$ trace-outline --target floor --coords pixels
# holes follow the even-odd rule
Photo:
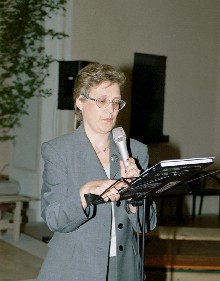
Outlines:
[[[12,242],[12,233],[9,231],[0,238],[24,250],[37,256],[43,259],[47,252],[47,242],[51,239],[52,234],[49,230],[44,223],[29,223],[21,226],[22,232],[20,241],[17,243]],[[193,222],[190,217],[185,217],[181,222],[177,222],[175,217],[159,218],[158,226],[179,226],[201,228],[220,228],[220,221],[216,215],[210,216],[204,216],[204,215],[200,217],[198,215]],[[192,241],[184,242],[176,242],[180,243],[177,246],[178,251],[182,251],[187,254],[191,251],[195,253],[201,251],[205,254],[206,250],[210,252],[213,245],[210,248],[210,243]],[[147,248],[148,254],[156,251],[160,251],[166,248],[166,241],[161,241],[154,240],[150,242],[154,247]],[[174,278],[172,275],[169,280],[167,276],[165,279],[160,276],[153,280],[164,280],[181,281],[188,280],[186,281],[195,280],[204,280],[199,277],[196,279],[194,274],[194,279],[189,279],[192,277],[187,277],[187,279],[183,279],[182,275]],[[218,254],[220,251],[220,241],[214,245],[214,251]],[[30,280],[21,280],[24,281],[35,281],[35,279]],[[217,280],[212,277],[208,280]],[[7,281],[7,278],[3,279]],[[175,245],[176,241],[175,243],[171,245]]]
[[[216,281],[220,280],[220,271],[215,269],[211,270],[209,268],[217,264],[217,268],[220,268],[220,261],[219,257],[220,249],[220,220],[217,215],[208,216],[204,215],[200,216],[196,216],[195,220],[193,221],[190,216],[186,216],[179,220],[179,218],[175,216],[166,216],[159,218],[157,230],[163,228],[168,229],[166,235],[160,235],[166,237],[163,239],[158,239],[158,237],[149,235],[146,248],[145,255],[148,255],[149,264],[158,265],[158,264],[165,265],[167,264],[167,260],[171,257],[171,264],[174,269],[160,270],[157,267],[152,270],[148,268],[148,281],[208,281]],[[166,238],[168,233],[168,236],[174,233],[176,237],[182,235],[176,235],[184,229],[183,234],[187,235],[179,239]],[[199,241],[200,237],[204,237],[204,241]],[[180,264],[179,269],[174,266]],[[203,270],[207,265],[208,270]],[[217,233],[219,237],[214,237]],[[175,232],[171,232],[174,228]],[[197,235],[194,237],[195,232]]]
[[[169,216],[158,218],[158,226],[180,226],[189,227],[193,227],[216,228],[220,228],[220,220],[216,214],[212,214],[214,215],[200,215],[202,216],[197,215],[194,221],[193,219],[192,221],[191,216],[183,216],[182,220],[181,221],[175,216]]]
[[[28,253],[37,257],[38,257],[43,260],[47,254],[48,248],[47,244],[41,241],[23,233],[21,233],[19,242],[14,242],[12,238],[13,236],[13,234],[11,230],[8,230],[8,231],[0,235],[0,239],[24,251],[28,252]],[[6,281],[8,280],[7,276],[4,276],[1,272],[1,281]],[[26,280],[28,279],[22,280],[19,279],[19,281],[34,281],[37,279]],[[12,267],[16,265],[14,265],[9,265],[9,267]],[[19,255],[18,258],[19,260]]]

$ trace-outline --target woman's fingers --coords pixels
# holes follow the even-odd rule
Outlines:
[[[129,158],[129,163],[130,163],[126,168],[126,175],[128,178],[131,177],[136,177],[140,175],[140,171],[135,163],[134,159],[133,158]]]
[[[112,201],[112,202],[117,201],[120,199],[120,195],[117,189],[118,188],[112,187],[111,189],[106,192],[105,191],[102,197],[103,198],[105,202]]]

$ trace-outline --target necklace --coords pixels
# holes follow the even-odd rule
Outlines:
[[[96,150],[98,149],[95,149],[96,153],[98,154],[102,153],[106,153],[109,148],[109,146],[108,146],[103,149],[99,151]]]

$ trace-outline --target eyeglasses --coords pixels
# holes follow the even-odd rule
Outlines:
[[[123,109],[126,104],[126,102],[120,99],[116,99],[112,101],[111,101],[107,98],[105,97],[101,97],[97,99],[92,98],[86,95],[81,95],[85,98],[96,102],[96,105],[100,108],[104,108],[108,107],[110,103],[112,104],[114,110],[119,110]]]

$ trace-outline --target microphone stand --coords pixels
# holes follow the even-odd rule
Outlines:
[[[143,214],[142,221],[142,251],[141,256],[142,254],[141,265],[141,280],[143,281],[145,280],[144,267],[145,251],[145,224],[146,208],[146,200],[148,199],[144,198],[143,201],[143,209],[142,214],[143,212],[142,216]]]
[[[140,200],[139,202],[137,202],[138,209],[141,204],[142,206],[143,204],[142,217],[142,225],[141,230],[142,234],[141,238],[142,237],[141,245],[139,240],[139,244],[138,246],[140,250],[140,245],[141,247],[141,256],[139,268],[140,268],[141,281],[145,281],[145,266],[144,268],[145,262],[145,252],[146,254],[145,247],[145,236],[146,224],[147,226],[147,230],[150,230],[150,225],[147,225],[151,222],[149,222],[149,218],[146,218],[146,209],[150,207],[149,202],[147,202],[147,198],[145,197],[146,198],[142,198],[142,202],[140,205]],[[148,209],[147,216],[151,215],[150,214],[149,211]],[[135,207],[135,203],[131,205],[134,205]],[[139,235],[139,233],[136,234]]]
[[[149,209],[150,206],[148,201],[147,203],[147,198],[142,198],[142,201],[139,201],[136,206],[137,206],[138,210],[137,213],[139,213],[139,207],[142,206],[143,206],[142,213],[142,226],[137,228],[137,233],[138,237],[137,240],[138,244],[139,262],[139,269],[141,280],[141,281],[145,281],[144,260],[145,260],[145,236],[146,224],[147,226],[147,230],[150,230],[150,226],[149,224],[150,222],[148,217],[146,220],[146,209],[148,208],[147,216],[150,216]],[[141,229],[141,242],[140,244],[139,233],[139,229]],[[135,202],[131,205],[135,206]],[[139,220],[138,215],[137,216],[137,220]],[[140,251],[140,247],[141,249],[141,254]]]

